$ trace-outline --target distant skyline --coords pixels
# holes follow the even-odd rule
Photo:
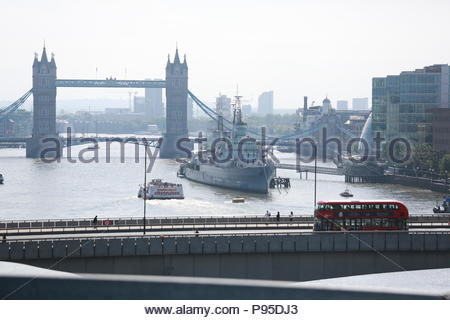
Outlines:
[[[103,78],[111,76],[130,79],[163,78],[167,55],[173,56],[177,42],[181,54],[187,53],[190,89],[204,101],[213,101],[218,94],[234,95],[237,83],[245,101],[256,107],[258,95],[265,91],[274,90],[274,108],[296,108],[302,106],[303,96],[307,95],[310,101],[321,102],[327,95],[335,106],[336,100],[350,100],[357,97],[371,97],[371,77],[397,74],[404,70],[413,70],[427,65],[450,62],[450,43],[445,40],[450,29],[450,1],[441,0],[429,1],[357,1],[353,0],[341,1],[324,0],[304,1],[285,0],[275,1],[260,0],[236,1],[156,1],[140,0],[118,1],[111,0],[71,1],[42,0],[38,1],[2,1],[0,68],[0,101],[15,100],[31,87],[31,66],[35,52],[41,53],[44,39],[48,52],[54,52],[60,78],[96,78]],[[86,99],[128,99],[128,89],[79,89],[59,88],[57,100]]]

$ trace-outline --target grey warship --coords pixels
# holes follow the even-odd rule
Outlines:
[[[179,173],[190,180],[205,184],[248,192],[255,193],[268,193],[270,180],[276,175],[276,169],[272,161],[264,159],[263,149],[257,145],[255,140],[250,138],[247,134],[247,124],[243,121],[240,103],[240,96],[236,96],[236,101],[234,105],[233,118],[233,125],[231,131],[224,130],[223,121],[223,117],[219,114],[217,128],[207,142],[206,149],[202,149],[193,155],[189,162],[181,164]]]

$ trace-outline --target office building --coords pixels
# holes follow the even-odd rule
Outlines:
[[[346,100],[338,100],[336,103],[336,110],[348,110],[348,101]]]
[[[369,109],[368,98],[366,97],[362,98],[353,98],[352,101],[352,109],[355,110],[367,110]]]
[[[157,119],[164,118],[165,114],[164,105],[162,99],[163,94],[162,93],[163,88],[146,88],[145,91],[146,110],[145,115],[146,113],[146,119],[153,121]],[[162,80],[160,79],[153,79],[156,80]],[[151,80],[150,78],[145,80]]]
[[[264,92],[259,96],[258,101],[258,114],[263,116],[268,114],[272,114],[273,112],[274,98],[273,91],[266,91],[268,92]]]
[[[231,104],[231,98],[229,98],[225,95],[220,95],[220,96],[216,98],[216,111],[219,115],[220,114],[227,119],[230,119],[232,115]]]
[[[437,108],[431,110],[432,118],[432,142],[433,150],[439,152],[450,153],[450,108]]]
[[[437,108],[449,108],[449,65],[433,65],[411,71],[406,71],[402,72],[398,75],[391,75],[384,77],[372,78],[372,106],[373,118],[372,131],[374,137],[378,131],[383,138],[390,139],[397,137],[407,138],[413,143],[425,143],[432,144],[432,115],[431,110]]]
[[[135,113],[139,113],[146,114],[147,112],[147,106],[145,97],[139,96],[134,96],[133,107],[133,112]]]

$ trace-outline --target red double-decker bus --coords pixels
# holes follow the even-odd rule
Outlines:
[[[314,214],[314,231],[321,231],[362,230],[408,230],[408,225],[407,221],[409,214],[407,207],[402,203],[398,201],[390,200],[383,201],[322,201],[318,202]]]

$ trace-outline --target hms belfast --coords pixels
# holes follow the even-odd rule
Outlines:
[[[263,148],[257,144],[255,140],[251,138],[247,135],[247,124],[243,121],[240,102],[240,96],[237,96],[234,106],[232,130],[224,130],[223,117],[219,115],[217,123],[217,128],[208,139],[206,148],[194,153],[189,162],[181,164],[179,172],[190,180],[209,185],[255,193],[268,193],[269,183],[276,173],[276,169],[272,161],[265,159]]]

